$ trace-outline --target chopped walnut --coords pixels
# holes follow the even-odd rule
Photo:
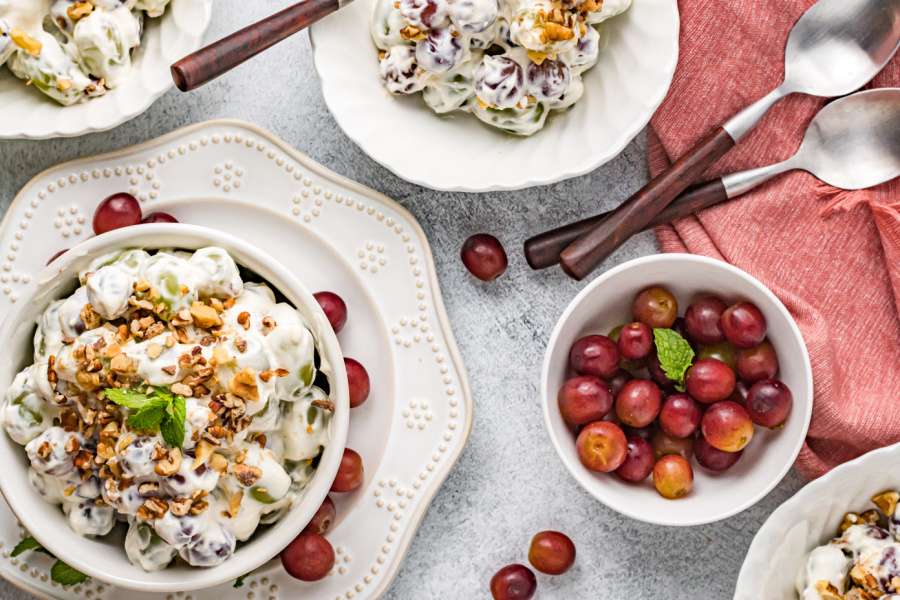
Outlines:
[[[169,509],[172,514],[179,517],[187,515],[193,503],[190,498],[179,498],[169,502]]]
[[[210,329],[214,327],[218,327],[222,325],[222,321],[215,309],[209,306],[205,305],[198,301],[195,301],[190,308],[190,313],[196,326],[202,329]]]
[[[236,464],[233,469],[234,474],[238,481],[245,487],[252,487],[262,476],[262,470],[257,467],[244,464]]]
[[[193,390],[189,386],[182,383],[176,383],[171,386],[172,393],[186,397],[190,397],[193,396]]]
[[[898,501],[900,501],[900,493],[893,490],[888,490],[872,496],[871,500],[885,516],[892,517],[897,509]]]
[[[230,392],[246,401],[250,401],[254,402],[259,400],[259,391],[256,382],[257,375],[255,370],[248,368],[244,368],[233,376],[229,384],[229,388]]]
[[[80,313],[80,317],[86,328],[87,329],[94,329],[100,327],[102,320],[101,316],[96,312],[92,305],[89,303],[83,306]]]
[[[181,465],[182,459],[181,449],[175,448],[170,449],[165,457],[157,462],[154,470],[157,475],[167,477],[172,475],[178,471]]]

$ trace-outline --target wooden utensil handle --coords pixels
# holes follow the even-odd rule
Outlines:
[[[635,194],[587,233],[565,248],[560,255],[560,264],[564,271],[572,277],[579,280],[589,274],[597,265],[630,237],[644,228],[681,193],[715,162],[734,146],[735,141],[722,127],[718,127],[668,169]]]
[[[526,260],[531,268],[536,270],[546,268],[559,263],[561,252],[579,237],[589,232],[610,215],[610,211],[542,233],[525,241],[524,248]],[[722,179],[718,179],[693,186],[675,199],[672,204],[653,219],[645,229],[658,225],[668,223],[690,215],[700,210],[728,200],[727,194]]]
[[[171,71],[174,82],[180,90],[186,92],[197,88],[225,73],[261,52],[337,10],[341,5],[339,0],[305,0],[234,33],[183,58],[171,66]]]

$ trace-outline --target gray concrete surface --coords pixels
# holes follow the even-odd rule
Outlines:
[[[544,430],[538,393],[540,363],[551,328],[565,306],[581,287],[556,271],[533,273],[527,267],[519,249],[524,238],[547,227],[613,206],[646,180],[645,142],[641,135],[621,156],[592,174],[559,184],[520,192],[474,195],[437,193],[403,182],[369,159],[337,128],[321,97],[305,33],[278,46],[252,63],[191,95],[170,92],[142,116],[114,130],[77,139],[34,142],[0,141],[0,213],[7,208],[16,191],[38,172],[60,162],[124,147],[205,119],[231,117],[245,119],[269,129],[331,169],[395,198],[415,214],[431,240],[449,316],[470,376],[476,406],[475,421],[468,447],[431,507],[387,598],[398,600],[487,598],[490,575],[506,563],[525,561],[529,539],[538,530],[553,528],[570,533],[578,548],[578,564],[561,578],[539,577],[539,598],[558,599],[662,600],[729,599],[747,547],[764,519],[803,484],[795,472],[756,507],[719,524],[683,529],[652,526],[625,518],[597,503],[570,478],[557,457]],[[467,274],[458,257],[459,246],[470,233],[490,230],[504,242],[511,256],[508,274],[492,285],[480,285]],[[217,0],[210,40],[288,4],[287,0]],[[631,241],[608,261],[605,267],[657,251],[652,235],[644,234]],[[0,582],[0,597],[20,600],[26,595]]]

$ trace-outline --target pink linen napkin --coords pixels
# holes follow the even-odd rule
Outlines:
[[[664,252],[689,252],[716,257],[748,271],[772,289],[796,319],[809,349],[814,377],[815,403],[808,437],[796,465],[802,473],[813,478],[865,452],[900,441],[900,180],[870,190],[847,192],[827,186],[806,173],[794,172],[779,178],[736,200],[655,230]],[[681,0],[681,56],[670,93],[652,121],[649,141],[650,169],[655,175],[707,133],[782,81],[784,48],[790,28],[814,0],[757,0],[753,2],[711,0]],[[807,124],[826,100],[794,95],[778,104],[755,131],[708,173],[708,178],[785,159],[797,149]],[[900,59],[896,58],[869,87],[900,86]]]

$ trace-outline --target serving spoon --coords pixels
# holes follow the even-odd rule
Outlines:
[[[795,92],[824,97],[842,96],[858,89],[880,72],[900,46],[900,0],[819,0],[795,24],[788,38],[785,54],[785,76],[782,84],[705,137],[701,142],[629,199],[591,230],[561,252],[560,263],[564,271],[575,279],[582,279],[629,237],[643,229],[680,194],[752,129],[777,101]]]
[[[825,106],[808,125],[804,138],[797,152],[787,160],[767,166],[728,175],[694,187],[685,192],[650,222],[650,226],[662,224],[690,215],[701,209],[738,197],[781,173],[797,169],[807,171],[822,181],[837,188],[855,190],[874,186],[900,176],[900,88],[881,88],[860,92],[837,100]],[[540,234],[525,241],[524,250],[527,262],[534,269],[542,269],[558,263],[561,251],[570,243],[599,224],[612,213],[608,212]]]

